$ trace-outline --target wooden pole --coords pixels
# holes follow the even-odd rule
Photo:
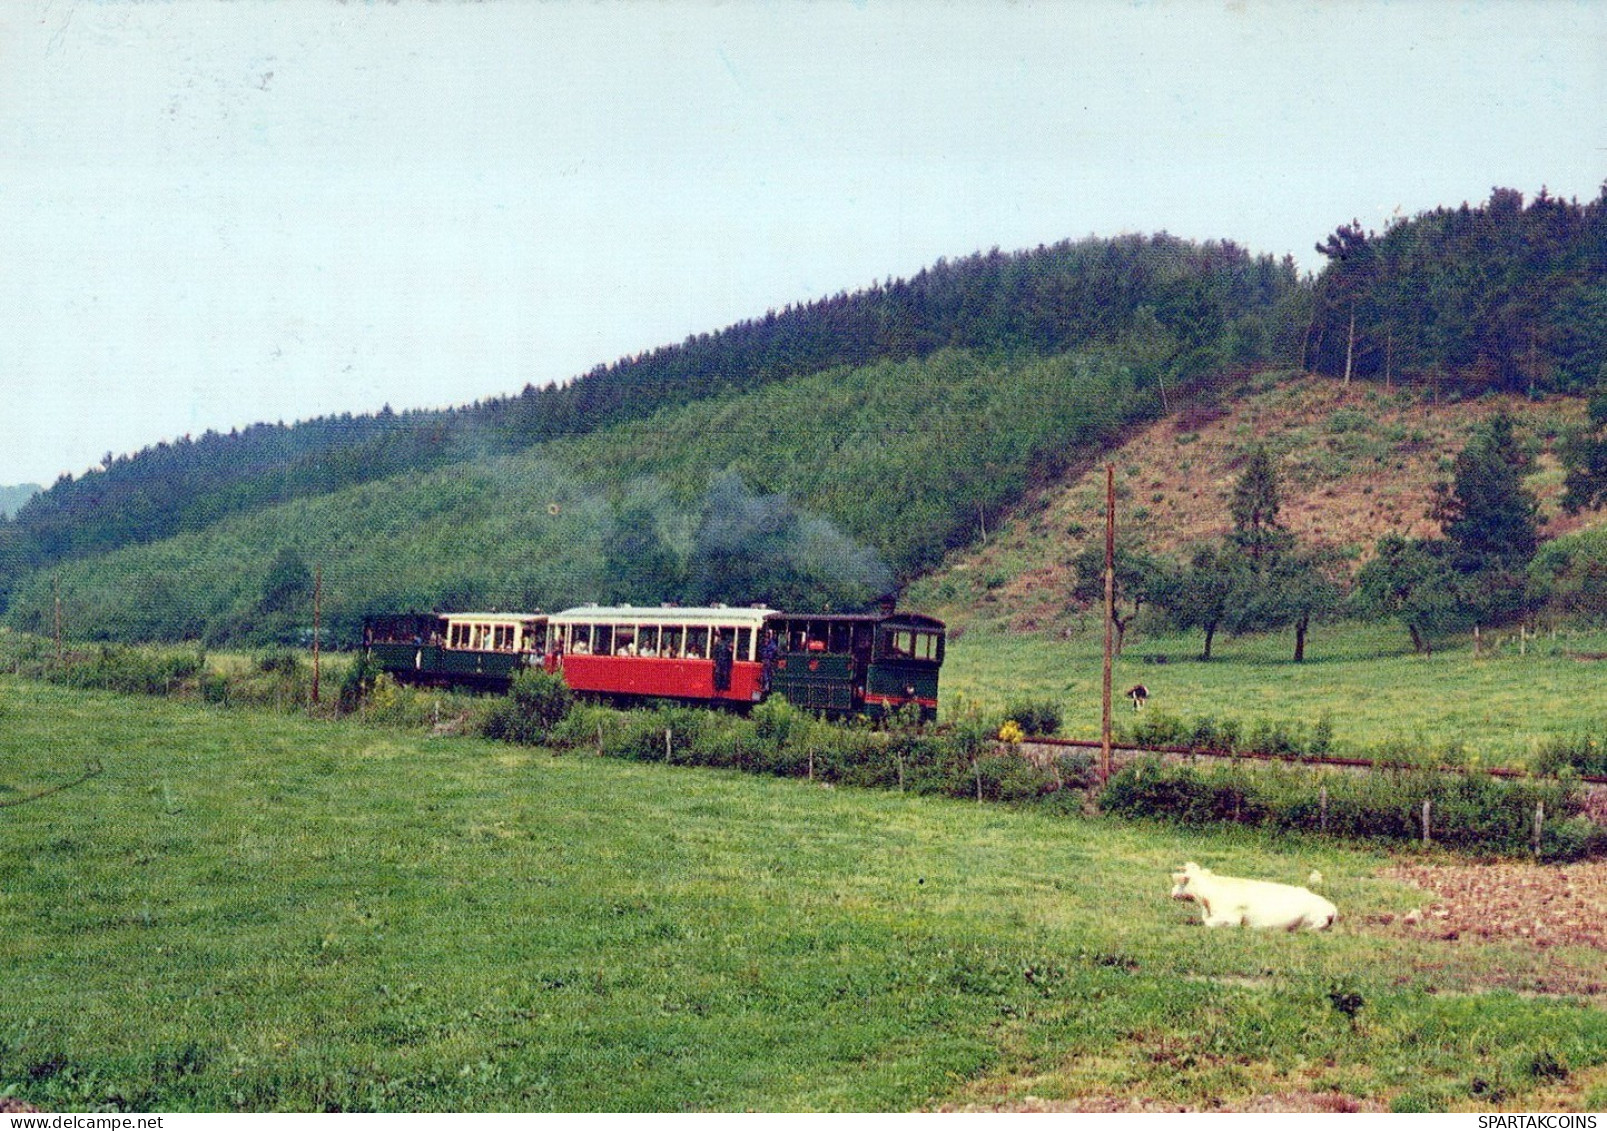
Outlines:
[[[1114,600],[1115,497],[1113,464],[1106,464],[1107,482],[1105,547],[1105,615],[1102,678],[1102,726],[1100,776],[1101,784],[1108,782],[1111,774],[1112,742],[1112,679]]]
[[[316,707],[320,701],[320,682],[321,586],[322,570],[320,564],[315,571],[315,583],[313,613],[313,634],[312,647],[313,669],[311,695],[312,704]]]

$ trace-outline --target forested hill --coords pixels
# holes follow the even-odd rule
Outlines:
[[[222,518],[371,481],[522,449],[553,438],[583,434],[717,394],[751,390],[825,369],[926,357],[939,348],[956,347],[992,354],[1049,356],[1095,343],[1129,351],[1154,380],[1178,383],[1197,375],[1257,363],[1294,348],[1290,327],[1305,325],[1294,264],[1255,256],[1230,243],[1196,244],[1161,235],[1068,242],[1010,254],[995,251],[937,264],[912,277],[795,306],[604,366],[568,382],[452,410],[335,417],[164,442],[53,485],[0,527],[0,594],[21,574],[51,563],[204,528]]]
[[[1339,228],[1316,248],[1329,262],[1316,281],[1313,322],[1304,347],[1303,367],[1331,376],[1355,375],[1389,382],[1418,381],[1462,392],[1592,392],[1607,379],[1607,188],[1598,199],[1584,206],[1541,193],[1526,204],[1520,192],[1497,188],[1484,206],[1441,208],[1393,223],[1380,235],[1353,223]]]

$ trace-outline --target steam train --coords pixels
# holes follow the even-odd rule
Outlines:
[[[504,690],[520,670],[540,669],[560,675],[575,692],[590,697],[621,700],[664,699],[745,708],[776,694],[802,708],[831,716],[880,715],[914,705],[924,720],[936,719],[939,673],[945,650],[945,625],[934,617],[908,613],[852,614],[792,614],[761,607],[623,607],[583,606],[556,614],[446,613],[369,617],[364,624],[364,652],[383,670],[405,683]]]

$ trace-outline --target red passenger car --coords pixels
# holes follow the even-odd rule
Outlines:
[[[570,687],[580,693],[751,704],[764,698],[763,665],[758,651],[766,623],[780,614],[765,608],[626,607],[589,606],[553,615],[549,621],[549,670],[559,672]]]

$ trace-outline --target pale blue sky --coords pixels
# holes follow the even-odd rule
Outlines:
[[[545,382],[778,307],[912,273],[940,257],[1137,231],[1233,241],[1320,268],[1312,245],[1339,224],[1485,199],[1494,184],[1591,200],[1607,177],[1607,5],[1591,1],[1231,3],[658,2],[335,3],[331,0],[6,3],[0,26],[0,483],[43,481],[178,434],[340,412],[459,404]]]

